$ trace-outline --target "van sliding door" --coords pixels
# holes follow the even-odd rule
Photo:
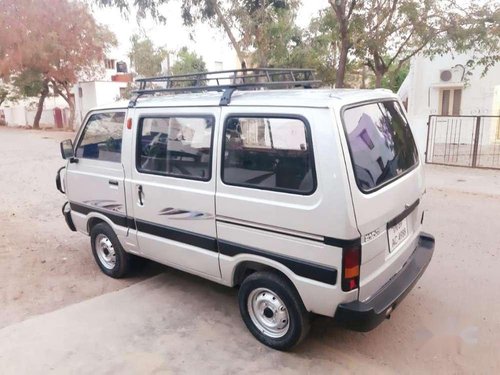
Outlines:
[[[130,188],[132,200],[130,205],[133,210],[137,232],[138,243],[142,255],[153,260],[208,277],[220,278],[215,222],[215,181],[216,159],[214,150],[217,149],[216,126],[219,119],[220,107],[212,108],[136,108],[134,117],[135,133],[133,149],[135,154],[131,168]]]

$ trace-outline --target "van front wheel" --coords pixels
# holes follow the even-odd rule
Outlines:
[[[116,278],[124,277],[127,273],[130,267],[131,260],[131,255],[125,252],[112,228],[108,225],[104,223],[100,223],[92,227],[91,232],[91,241],[92,251],[95,259],[102,272],[111,277]]]
[[[287,350],[300,342],[307,335],[309,328],[309,316],[297,292],[288,280],[277,274],[265,271],[251,274],[243,282],[238,293],[240,312],[243,320],[250,331],[261,343],[278,350]]]

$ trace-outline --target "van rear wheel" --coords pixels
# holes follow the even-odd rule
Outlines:
[[[306,310],[297,292],[288,280],[280,275],[270,272],[265,271],[253,273],[243,281],[238,294],[240,311],[243,320],[250,331],[261,343],[278,350],[287,350],[299,343],[307,334],[309,330],[309,314]]]
[[[127,275],[130,268],[132,260],[131,255],[125,252],[112,228],[107,223],[99,223],[92,227],[91,232],[91,241],[92,251],[95,259],[102,272],[111,277],[116,278],[121,278]]]

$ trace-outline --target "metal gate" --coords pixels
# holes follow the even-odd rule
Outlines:
[[[500,169],[500,116],[453,116],[431,115],[428,120],[428,127],[426,153],[426,163],[459,166],[482,168],[491,168]]]

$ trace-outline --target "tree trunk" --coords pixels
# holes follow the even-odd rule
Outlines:
[[[379,72],[375,72],[376,79],[375,82],[375,87],[377,88],[381,88],[382,83],[383,73]]]
[[[70,95],[69,98],[68,103],[70,111],[69,121],[68,126],[70,130],[74,130],[75,116],[75,103],[74,96]]]
[[[343,88],[345,83],[345,75],[347,64],[347,58],[350,47],[349,40],[348,42],[347,36],[342,36],[341,45],[339,56],[339,61],[337,70],[336,74],[336,78],[335,87],[338,88]]]
[[[349,1],[349,10],[347,6],[348,0],[329,0],[330,5],[331,5],[336,17],[341,44],[339,54],[339,61],[336,76],[335,88],[343,88],[345,85],[345,76],[347,65],[348,53],[351,47],[351,44],[349,32],[349,19],[355,4],[355,0]]]
[[[33,124],[33,128],[36,129],[40,129],[40,121],[42,114],[43,110],[43,106],[45,98],[47,97],[49,92],[48,83],[48,79],[44,79],[42,85],[42,90],[40,94],[40,96],[37,107],[37,112],[36,112]]]
[[[225,18],[216,0],[211,0],[215,12],[219,21],[223,27],[233,46],[236,52],[236,53],[241,65],[245,61],[245,57],[237,40],[233,33],[229,24]]]
[[[363,65],[361,69],[361,87],[362,89],[366,89],[366,67]]]

